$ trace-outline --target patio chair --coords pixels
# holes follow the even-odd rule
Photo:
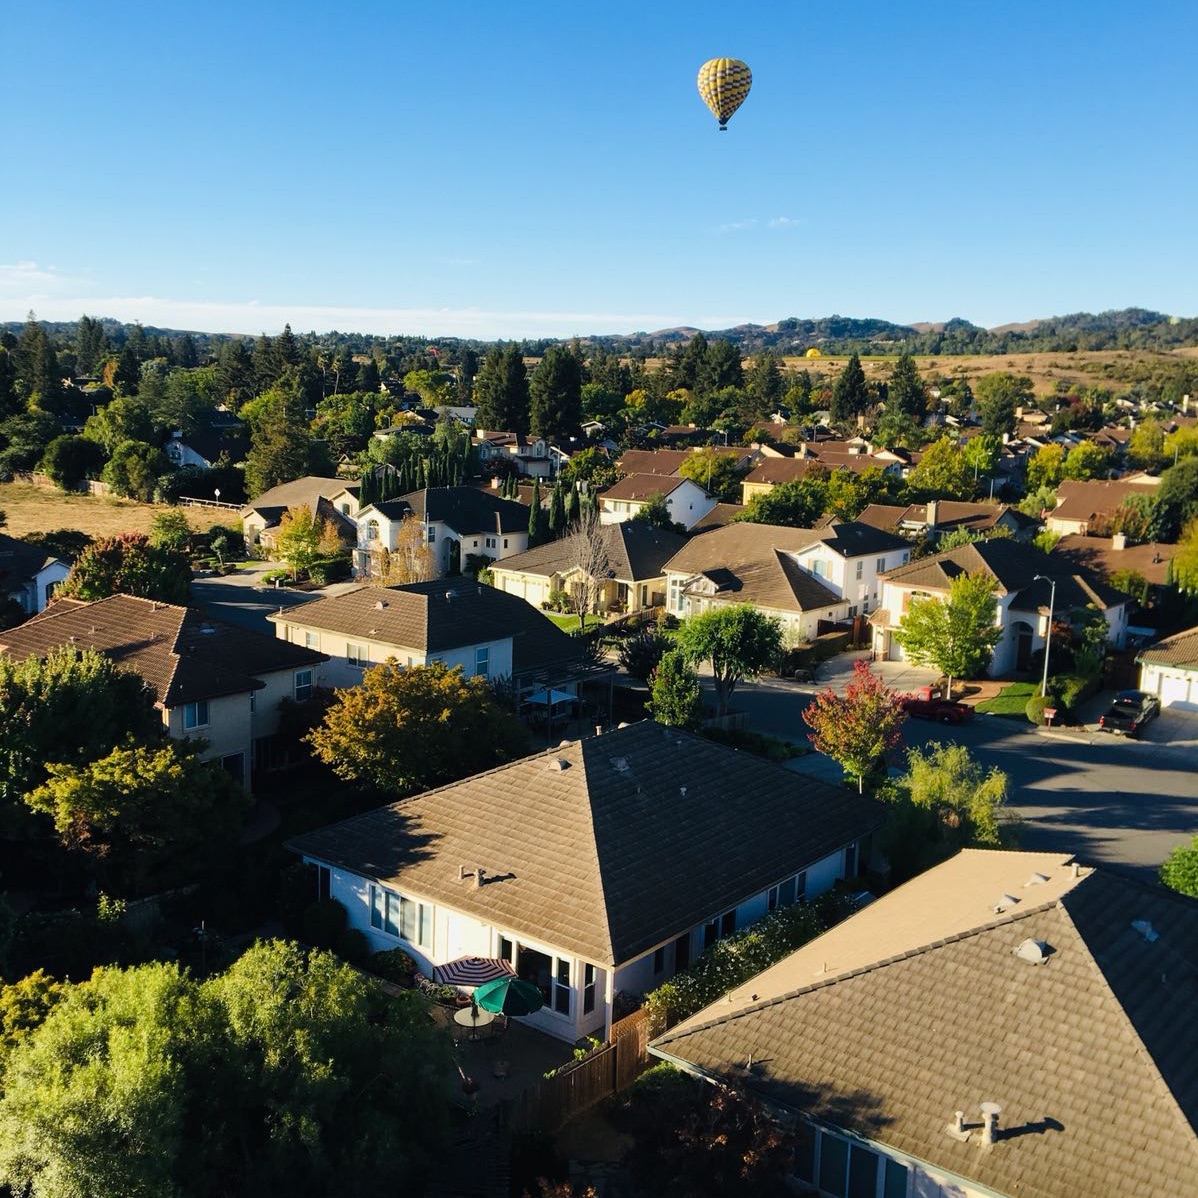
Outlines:
[[[508,1017],[500,1012],[495,1018],[488,1028],[488,1033],[485,1042],[488,1046],[494,1046],[497,1041],[506,1034],[508,1027]]]

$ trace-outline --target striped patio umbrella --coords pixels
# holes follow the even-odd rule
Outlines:
[[[466,987],[473,987],[498,978],[514,976],[514,970],[509,962],[501,959],[466,956],[435,967],[433,971],[433,978],[437,983]]]

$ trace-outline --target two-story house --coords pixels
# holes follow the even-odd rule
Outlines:
[[[650,503],[659,497],[663,498],[671,521],[685,529],[693,529],[717,504],[717,500],[698,484],[687,478],[671,475],[627,475],[599,495],[600,523],[608,524],[631,520]]]
[[[466,486],[425,488],[400,497],[367,506],[357,516],[356,564],[360,574],[371,575],[371,555],[382,549],[394,551],[398,544],[404,520],[414,518],[420,523],[423,539],[429,547],[434,578],[459,573],[469,556],[484,556],[494,561],[520,554],[528,548],[528,507],[485,490]]]
[[[330,519],[345,538],[352,541],[355,534],[354,519],[358,512],[358,483],[347,483],[344,479],[307,476],[274,487],[251,501],[241,511],[243,533],[247,548],[272,548],[281,520],[288,510],[306,507],[321,520]]]
[[[531,478],[547,479],[552,477],[560,463],[560,456],[556,454],[553,446],[543,438],[525,436],[517,432],[477,430],[471,440],[478,452],[480,463],[485,467],[497,463],[505,463],[512,467],[521,475]]]
[[[45,657],[55,648],[94,649],[121,668],[138,674],[154,692],[155,706],[170,737],[202,739],[208,743],[202,756],[218,762],[241,782],[250,783],[250,769],[271,765],[281,699],[301,701],[311,697],[325,654],[257,632],[212,620],[199,610],[120,594],[92,602],[54,599],[44,613],[16,628],[0,634],[0,651],[14,658]]]

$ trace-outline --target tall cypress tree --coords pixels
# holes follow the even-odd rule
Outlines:
[[[927,396],[924,384],[912,356],[908,353],[903,353],[899,358],[888,382],[887,397],[887,411],[901,413],[921,421],[926,414]]]
[[[834,421],[842,423],[851,421],[868,409],[870,398],[869,388],[857,353],[853,353],[834,384],[831,405],[831,416]]]
[[[542,524],[542,517],[540,485],[539,478],[534,483],[528,522],[528,538],[530,548],[541,541]]]
[[[530,426],[534,435],[558,443],[580,433],[582,420],[581,387],[582,383],[582,369],[580,360],[569,348],[554,345],[547,349],[529,384],[530,399]]]
[[[560,485],[555,485],[551,493],[548,514],[548,530],[555,537],[559,536],[563,530],[565,522],[563,497]]]

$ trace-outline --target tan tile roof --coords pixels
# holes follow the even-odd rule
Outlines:
[[[909,508],[903,505],[869,504],[857,517],[857,521],[881,529],[889,531],[896,530]]]
[[[243,515],[251,511],[266,513],[282,512],[293,507],[306,506],[315,511],[320,499],[330,499],[341,491],[347,491],[356,497],[359,487],[357,483],[341,479],[316,476],[307,476],[274,487],[252,500],[243,510]]]
[[[745,511],[745,506],[741,504],[720,502],[698,522],[690,530],[690,536],[694,536],[731,523]]]
[[[577,662],[583,653],[578,640],[567,635],[525,600],[468,579],[443,579],[392,587],[363,586],[343,594],[291,608],[269,618],[274,622],[324,630],[404,648],[432,653],[512,637],[514,673],[523,673],[547,664]]]
[[[657,495],[667,496],[688,480],[676,475],[630,474],[623,478],[601,493],[599,498],[603,501],[614,500],[640,502],[646,501]]]
[[[665,565],[668,571],[694,576],[705,575],[720,584],[729,601],[750,603],[764,609],[779,611],[809,611],[842,604],[843,600],[815,577],[800,568],[788,555],[824,539],[824,531],[739,522],[696,536]]]
[[[1159,665],[1198,669],[1198,628],[1193,628],[1168,637],[1145,649],[1138,657],[1138,661]]]
[[[626,474],[648,474],[669,476],[676,475],[683,462],[690,456],[689,450],[627,450],[616,462],[617,469]]]
[[[1002,1194],[1041,1198],[1170,1198],[1193,1191],[1198,1169],[1198,1022],[1193,1019],[1193,998],[1198,982],[1198,903],[1158,888],[1093,871],[1057,897],[1036,903],[1033,888],[1015,890],[1022,903],[973,930],[947,934],[914,949],[901,922],[885,935],[886,919],[878,920],[872,960],[848,972],[726,1014],[719,1004],[655,1042],[654,1048],[717,1076],[734,1077],[770,1098]],[[987,1150],[976,1130],[981,1101],[1001,1103],[1000,1138]],[[1031,964],[1014,953],[1025,940],[1043,941],[1051,949],[1044,964]],[[834,957],[838,933],[849,940],[868,909],[822,938]],[[957,1109],[975,1129],[964,1143],[946,1133]],[[973,903],[991,892],[988,878],[982,891],[963,884],[955,900]],[[1157,938],[1150,942],[1132,922],[1147,921]]]
[[[610,568],[609,577],[628,583],[663,577],[665,563],[686,544],[686,538],[680,534],[656,528],[643,521],[624,521],[619,523],[601,526],[601,534],[606,543]],[[495,571],[545,576],[570,570],[577,560],[568,536],[495,563],[491,568]]]
[[[406,893],[447,906],[610,967],[630,960],[823,858],[881,824],[883,812],[879,804],[701,738],[645,722],[552,750],[297,838],[289,848],[359,875],[392,883]],[[481,867],[490,880],[480,887],[459,877],[462,867],[471,872]]]
[[[191,702],[260,689],[259,674],[311,666],[327,660],[327,656],[258,632],[210,620],[199,610],[120,595],[88,603],[68,600],[54,600],[40,616],[0,635],[0,650],[18,659],[33,656],[44,657],[54,648],[70,645],[78,649],[94,648],[120,667],[139,674],[154,690],[158,701],[167,709]]]
[[[1061,538],[1052,550],[1053,554],[1107,577],[1121,570],[1132,570],[1142,575],[1151,585],[1164,585],[1167,578],[1169,563],[1176,550],[1176,545],[1154,543],[1126,546],[1122,549],[1114,549],[1112,538],[1069,533]]]
[[[1057,506],[1046,514],[1052,518],[1085,521],[1105,516],[1109,518],[1130,496],[1154,496],[1154,486],[1159,480],[1153,479],[1146,484],[1124,480],[1104,481],[1100,480],[1080,481],[1063,481],[1057,487]]]

